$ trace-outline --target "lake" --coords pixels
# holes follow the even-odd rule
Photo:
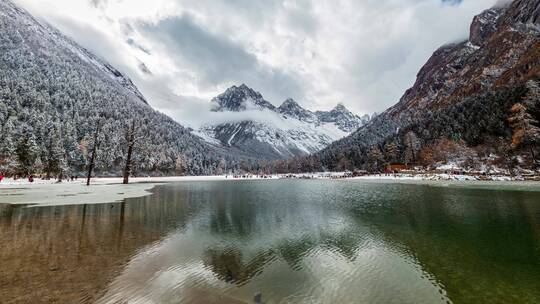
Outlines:
[[[173,183],[154,187],[152,195],[109,204],[39,207],[0,205],[0,297],[2,303],[253,303],[254,295],[260,293],[264,303],[540,303],[540,192],[507,187],[473,187],[438,184],[412,184],[339,180],[271,180],[265,181],[217,181]]]

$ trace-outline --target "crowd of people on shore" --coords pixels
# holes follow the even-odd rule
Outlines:
[[[254,174],[238,174],[228,175],[229,174],[225,175],[225,178],[228,179],[229,177],[233,179],[251,179],[255,178],[260,179],[272,179],[272,175],[262,174],[252,175]]]

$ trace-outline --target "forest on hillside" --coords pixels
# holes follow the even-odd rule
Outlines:
[[[95,172],[99,175],[121,175],[124,168],[127,154],[127,131],[134,125],[137,140],[133,152],[133,173],[143,175],[196,175],[216,173],[228,163],[232,165],[237,163],[236,156],[205,143],[169,117],[151,108],[128,78],[52,28],[41,24],[8,2],[2,2],[0,7],[4,13],[0,21],[0,174],[10,176],[26,176],[30,175],[59,176],[79,175],[86,171],[95,146]]]
[[[192,141],[184,148],[179,134],[188,139],[193,135],[165,115],[149,109],[146,104],[137,103],[128,108],[123,105],[129,101],[119,95],[112,95],[93,86],[91,95],[71,98],[69,88],[58,87],[58,92],[69,92],[65,94],[47,95],[34,91],[24,92],[24,82],[2,83],[0,110],[0,122],[2,129],[0,152],[0,170],[6,174],[25,176],[31,174],[51,175],[66,174],[83,174],[88,165],[97,132],[96,172],[100,175],[120,175],[125,163],[129,137],[127,135],[131,125],[135,125],[137,142],[133,159],[135,175],[190,175],[235,173],[284,173],[359,170],[382,172],[390,163],[402,163],[428,169],[439,163],[458,161],[466,168],[473,170],[484,170],[495,167],[511,170],[515,168],[535,168],[540,154],[540,107],[537,83],[530,83],[463,99],[455,104],[443,109],[412,113],[397,127],[393,121],[384,121],[378,118],[356,132],[367,134],[363,137],[352,136],[343,140],[346,148],[338,149],[329,148],[313,155],[277,161],[227,158],[225,151],[221,156],[204,145],[195,146]],[[376,140],[383,130],[396,130]],[[352,141],[355,137],[363,140]]]
[[[417,112],[402,113],[395,120],[386,115],[381,115],[352,135],[313,155],[278,162],[258,164],[258,169],[269,172],[286,173],[328,171],[365,170],[371,172],[383,172],[391,163],[402,163],[412,167],[434,168],[436,164],[457,162],[465,169],[486,171],[492,168],[507,169],[511,174],[515,169],[522,168],[533,169],[538,168],[540,157],[540,93],[538,81],[530,81],[525,84],[503,88],[476,96],[466,97],[454,104],[436,109],[427,109]]]

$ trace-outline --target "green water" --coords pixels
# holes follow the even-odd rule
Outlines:
[[[540,192],[493,187],[488,188],[418,185],[352,181],[279,180],[275,181],[187,182],[155,187],[151,196],[111,204],[76,206],[29,208],[0,206],[0,297],[9,303],[87,302],[108,303],[253,303],[254,293],[261,292],[264,303],[540,303]]]

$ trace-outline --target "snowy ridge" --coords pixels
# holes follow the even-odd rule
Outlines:
[[[53,46],[64,49],[66,56],[75,56],[93,68],[98,75],[107,75],[113,84],[118,85],[126,89],[143,102],[148,103],[142,94],[129,78],[125,76],[119,71],[111,65],[90,52],[59,31],[55,28],[33,17],[23,9],[14,5],[10,1],[0,0],[0,16],[5,17],[5,20],[16,21],[9,26],[17,27],[23,27],[36,33],[41,37],[46,38],[41,41],[34,40],[28,42],[33,44],[37,48],[45,48]]]
[[[290,98],[285,101],[277,108],[263,98],[261,94],[243,84],[239,86],[234,86],[228,89],[222,94],[212,99],[212,112],[244,112],[251,115],[248,120],[222,123],[206,124],[194,132],[203,139],[214,144],[218,143],[226,147],[236,147],[242,151],[261,159],[280,159],[309,154],[319,151],[335,141],[348,135],[370,120],[369,116],[360,117],[352,113],[341,104],[329,111],[321,111],[313,112],[303,108],[295,101]]]

